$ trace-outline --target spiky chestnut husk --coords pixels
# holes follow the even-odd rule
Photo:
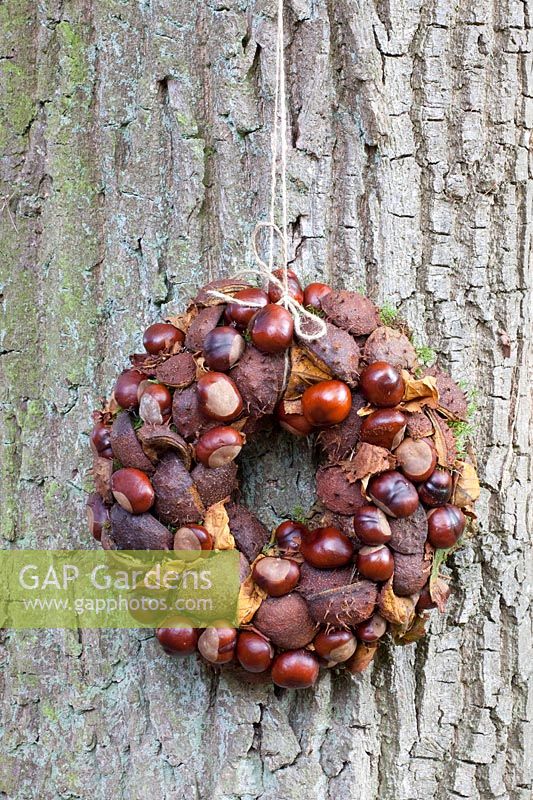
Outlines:
[[[106,458],[101,457],[97,455],[93,455],[93,463],[91,472],[95,490],[105,503],[110,504],[115,501],[111,490],[111,478],[113,471],[113,462]]]
[[[278,598],[270,597],[263,601],[253,619],[253,625],[271,641],[274,645],[283,649],[293,649],[303,647],[311,642],[316,632],[316,625],[311,617],[305,600],[298,594],[294,592]]]
[[[354,565],[333,569],[318,569],[305,562],[300,565],[300,580],[295,590],[305,598],[320,592],[345,586],[351,583],[355,573],[355,569]]]
[[[362,494],[359,482],[350,481],[346,473],[340,465],[320,467],[316,475],[316,485],[318,497],[327,509],[336,513],[347,515],[353,514],[355,510],[367,502]]]
[[[217,468],[210,468],[203,465],[199,464],[191,471],[191,477],[195,485],[202,503],[207,508],[229,497],[237,487],[236,474],[237,476],[237,466],[234,461]]]
[[[172,413],[173,424],[180,435],[188,441],[194,441],[202,434],[219,424],[216,420],[208,420],[200,411],[198,403],[198,396],[195,384],[182,391],[176,391],[173,398]]]
[[[343,381],[353,389],[357,386],[359,372],[360,350],[358,345],[353,337],[345,331],[326,321],[326,334],[322,337],[313,341],[300,340],[299,343],[313,361],[333,374],[336,379]],[[314,332],[312,321],[304,321],[302,328],[304,333]]]
[[[269,532],[256,516],[246,508],[230,501],[226,507],[229,519],[229,526],[238,548],[243,552],[247,559],[251,562],[260,554],[263,548],[269,541]]]
[[[342,290],[329,292],[321,301],[322,310],[333,324],[355,336],[363,336],[372,333],[380,324],[378,309],[371,300],[356,292]]]
[[[111,441],[114,457],[120,462],[123,467],[131,467],[139,469],[151,475],[154,470],[153,464],[144,452],[135,432],[129,412],[123,411],[116,418],[111,429]]]
[[[410,596],[420,591],[427,581],[431,572],[432,556],[433,549],[427,544],[425,548],[422,552],[408,554],[394,553],[395,568],[393,578],[393,589],[396,595],[401,596]]]
[[[386,326],[380,326],[370,334],[364,345],[363,354],[363,360],[368,364],[380,361],[386,362],[397,368],[403,368],[411,370],[415,369],[418,363],[415,349],[405,334],[393,328]]]
[[[159,382],[169,387],[179,389],[183,389],[190,385],[194,380],[196,376],[196,363],[193,357],[190,353],[180,353],[169,358],[156,368],[156,377]]]
[[[186,333],[184,345],[186,349],[194,353],[198,353],[202,351],[207,334],[217,326],[224,312],[225,307],[223,304],[202,309],[192,321]]]
[[[432,435],[434,431],[432,422],[423,412],[407,413],[407,435],[413,439],[426,438]]]
[[[428,529],[427,515],[423,507],[419,505],[413,514],[404,518],[389,518],[389,522],[392,534],[391,538],[387,543],[391,549],[398,553],[405,554],[422,553],[424,549],[424,545],[427,539]]]
[[[230,377],[237,385],[244,403],[245,413],[251,414],[257,417],[271,415],[274,411],[283,389],[283,381],[285,369],[285,357],[283,353],[277,354],[270,354],[262,352],[249,343],[244,353],[237,364],[229,373]]]
[[[334,463],[344,459],[354,450],[359,438],[361,426],[363,419],[357,412],[366,405],[366,401],[358,391],[352,392],[352,406],[348,417],[341,423],[323,430],[318,435],[317,441],[320,447],[325,454],[329,462]]]
[[[226,294],[233,295],[237,292],[247,288],[251,288],[249,284],[236,278],[223,278],[212,281],[204,286],[200,290],[193,300],[191,304],[201,307],[224,305],[226,301],[210,294],[212,290]]]
[[[137,437],[145,453],[154,465],[169,451],[176,452],[184,463],[186,469],[190,469],[192,461],[192,449],[181,436],[173,431],[166,425],[158,425],[144,424],[137,433]]]
[[[116,503],[111,509],[110,515],[111,521],[111,531],[107,534],[113,549],[138,550],[142,549],[155,550],[168,550],[172,548],[173,542],[173,534],[150,513],[135,515],[129,513]]]
[[[173,454],[167,454],[161,460],[152,478],[152,484],[156,493],[155,510],[160,519],[166,523],[178,526],[199,522],[203,517],[205,507],[201,500],[199,492],[191,476],[178,456]]]
[[[441,370],[438,367],[434,366],[424,371],[424,376],[431,376],[435,377],[439,396],[439,404],[453,416],[459,419],[466,419],[467,415],[467,399],[464,392],[447,373]]]
[[[337,627],[351,627],[369,618],[373,612],[378,598],[378,589],[376,584],[367,580],[360,580],[348,585],[312,594],[307,597],[307,602],[311,616],[317,622],[330,624]]]

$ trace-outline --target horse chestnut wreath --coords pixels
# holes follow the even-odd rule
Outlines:
[[[179,656],[197,655],[212,665],[227,665],[245,675],[291,689],[313,686],[321,668],[343,667],[354,675],[367,668],[384,638],[403,645],[424,636],[429,608],[444,610],[450,585],[440,571],[446,555],[458,545],[480,490],[471,453],[458,456],[457,433],[466,429],[468,410],[465,392],[440,368],[421,366],[405,323],[383,324],[377,307],[361,294],[314,283],[303,290],[296,275],[289,270],[287,283],[293,300],[322,321],[324,336],[304,338],[312,320],[309,314],[301,320],[300,335],[294,330],[294,317],[280,302],[279,287],[271,282],[266,292],[237,280],[217,280],[202,289],[184,314],[150,326],[144,333],[144,353],[131,356],[131,366],[118,377],[111,400],[94,416],[96,424],[90,436],[94,459],[93,475],[96,491],[88,501],[90,530],[105,549],[203,550],[237,548],[241,561],[240,626],[199,629],[179,624],[157,629],[157,638],[167,653]],[[273,420],[294,436],[313,436],[322,458],[316,476],[317,505],[307,522],[286,520],[272,534],[252,512],[238,503],[237,458],[245,444]]]

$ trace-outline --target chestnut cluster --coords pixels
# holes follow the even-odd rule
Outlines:
[[[93,452],[95,489],[87,504],[90,531],[105,549],[212,550],[216,543],[204,523],[208,508],[225,501],[231,531],[243,563],[243,579],[251,580],[264,598],[249,623],[237,630],[223,622],[198,630],[185,618],[174,617],[155,632],[164,651],[175,656],[197,655],[207,664],[227,666],[285,688],[307,688],[316,682],[320,669],[343,667],[355,674],[369,664],[381,640],[398,624],[390,605],[391,592],[419,617],[436,605],[429,580],[434,550],[453,547],[465,530],[466,516],[455,499],[455,441],[447,420],[464,418],[466,403],[462,391],[438,369],[430,373],[439,391],[439,405],[430,416],[406,402],[409,382],[422,371],[409,338],[399,329],[383,326],[374,303],[356,292],[335,291],[324,283],[312,283],[304,289],[292,270],[287,277],[291,297],[326,320],[326,335],[311,342],[296,335],[292,315],[280,303],[281,291],[274,281],[264,290],[231,280],[216,281],[201,289],[185,315],[149,326],[143,336],[144,353],[137,353],[116,381],[111,400],[96,417],[89,441]],[[271,535],[251,512],[233,501],[238,488],[236,460],[247,441],[273,421],[295,436],[315,435],[322,459],[317,475],[317,493],[322,509],[311,525],[287,519]],[[303,377],[299,393],[287,395],[286,358],[296,371],[295,352],[321,378]],[[227,302],[209,292],[213,289],[226,295]]]

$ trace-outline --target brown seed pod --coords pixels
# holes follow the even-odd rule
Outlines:
[[[424,545],[426,541],[428,532],[428,525],[426,513],[420,504],[412,515],[407,517],[395,519],[389,518],[389,523],[392,534],[391,538],[387,543],[394,552],[405,554],[422,553],[424,549]]]
[[[114,548],[118,549],[135,550],[147,549],[152,550],[171,550],[173,545],[173,534],[150,513],[132,515],[116,503],[112,508],[110,513],[111,521],[111,530],[108,537]]]
[[[182,391],[177,391],[174,393],[172,410],[172,420],[179,434],[187,440],[191,441],[195,440],[204,432],[218,425],[218,423],[214,420],[207,419],[201,412],[199,407],[196,386],[194,385]]]
[[[156,377],[159,382],[171,387],[182,389],[190,385],[194,380],[196,376],[196,363],[193,357],[190,353],[180,353],[169,358],[156,368]]]
[[[372,615],[377,601],[378,593],[377,585],[367,580],[361,580],[351,584],[309,595],[307,601],[311,616],[317,622],[330,624],[339,627],[351,627],[367,619]]]
[[[243,355],[237,364],[230,372],[230,376],[239,388],[246,412],[261,416],[273,414],[283,389],[284,367],[284,354],[268,354],[260,352],[254,345],[248,345]]]
[[[467,399],[464,392],[449,375],[435,366],[424,371],[424,376],[432,376],[436,378],[437,387],[439,394],[439,402],[440,406],[450,413],[453,418],[465,420],[467,416]]]
[[[231,533],[234,537],[237,547],[241,550],[250,562],[254,561],[269,540],[269,534],[267,530],[257,517],[246,508],[237,504],[231,502],[226,505],[226,510],[228,514]]]
[[[327,335],[313,341],[300,340],[300,344],[314,362],[333,373],[337,379],[341,380],[353,388],[358,384],[360,351],[356,342],[350,334],[326,321]],[[312,333],[314,329],[311,321],[307,321],[302,325],[303,333]]]
[[[140,442],[144,452],[153,463],[157,463],[164,454],[170,451],[176,453],[181,459],[185,466],[189,470],[192,462],[192,449],[181,436],[173,431],[166,425],[152,425],[144,424],[136,434]]]
[[[178,456],[170,453],[162,458],[152,478],[152,484],[156,493],[155,510],[160,519],[168,524],[180,526],[200,521],[203,517],[205,509],[197,489],[191,476]]]
[[[111,489],[111,478],[113,471],[113,462],[107,458],[95,455],[93,458],[93,463],[91,473],[94,484],[95,490],[105,503],[111,504],[113,501],[113,497]]]
[[[414,439],[425,438],[431,436],[433,433],[433,425],[430,419],[423,412],[407,413],[406,415],[407,419],[407,435]]]
[[[271,641],[274,645],[283,649],[294,649],[303,647],[311,642],[315,634],[316,626],[311,617],[305,600],[298,594],[293,592],[282,597],[270,597],[263,601],[253,619],[253,625]]]
[[[351,481],[342,466],[333,465],[319,468],[316,475],[317,495],[326,508],[337,513],[346,515],[353,514],[361,506],[367,502],[361,492],[360,483]]]
[[[363,354],[364,361],[369,364],[378,361],[385,361],[398,368],[415,369],[418,363],[415,349],[407,337],[397,329],[384,326],[380,326],[370,334],[365,343]]]
[[[394,553],[395,569],[393,579],[393,589],[396,595],[401,596],[409,596],[415,594],[420,591],[427,581],[431,571],[432,555],[432,548],[427,547],[425,551],[411,554]]]
[[[191,471],[191,477],[195,485],[202,503],[207,508],[221,501],[230,496],[233,491],[237,486],[236,478],[237,472],[237,466],[233,461],[215,469],[206,467],[200,463]]]
[[[224,311],[224,305],[217,305],[202,309],[192,321],[187,331],[184,345],[186,349],[194,353],[198,353],[202,351],[205,338],[209,332],[217,326]]]
[[[345,567],[325,570],[314,567],[304,561],[300,567],[300,579],[296,589],[304,598],[324,591],[341,587],[352,583],[355,571],[354,565],[349,565]]]
[[[354,336],[361,336],[371,334],[380,324],[378,309],[371,300],[356,292],[343,290],[339,291],[332,291],[321,300],[321,307],[330,321]]]
[[[352,404],[350,412],[344,421],[337,425],[321,430],[317,438],[318,443],[320,447],[326,455],[329,462],[337,462],[346,458],[354,450],[357,443],[359,441],[360,431],[363,419],[357,412],[366,405],[366,401],[359,392],[352,392]]]
[[[239,291],[250,287],[247,283],[236,278],[222,278],[210,282],[200,289],[198,293],[192,301],[193,304],[202,307],[207,307],[211,306],[224,305],[226,301],[221,298],[213,296],[210,292],[214,290],[221,293],[234,296]]]
[[[129,413],[124,411],[118,414],[111,429],[111,444],[115,458],[120,462],[123,467],[131,467],[139,469],[150,475],[154,470],[153,464],[144,452],[135,432]]]

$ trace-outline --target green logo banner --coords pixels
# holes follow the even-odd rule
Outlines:
[[[200,627],[221,624],[237,626],[239,588],[239,553],[235,550],[213,551],[71,551],[1,550],[0,555],[0,628],[108,628],[177,627],[181,625]]]

